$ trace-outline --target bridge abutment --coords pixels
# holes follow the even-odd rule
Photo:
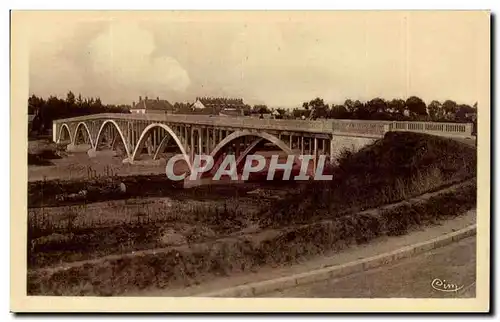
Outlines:
[[[66,147],[66,151],[71,152],[86,152],[93,147],[92,146],[91,144],[79,144],[69,143]]]
[[[335,165],[338,164],[338,159],[344,151],[348,151],[353,153],[358,151],[364,147],[373,143],[378,139],[373,138],[369,138],[350,136],[339,136],[335,135],[330,143],[331,155],[330,154],[331,163]]]

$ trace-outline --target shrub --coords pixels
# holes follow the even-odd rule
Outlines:
[[[185,286],[218,276],[225,276],[236,271],[249,271],[266,264],[273,265],[291,263],[312,256],[341,249],[351,244],[364,243],[380,235],[400,235],[427,222],[456,216],[475,206],[476,188],[474,183],[449,192],[437,194],[424,201],[417,199],[385,211],[346,215],[330,220],[283,230],[272,234],[266,234],[266,238],[259,240],[250,240],[246,237],[224,239],[214,242],[145,255],[130,256],[114,259],[109,259],[92,264],[79,266],[47,274],[42,271],[32,271],[28,273],[28,295],[118,295],[134,289],[142,289],[152,286],[163,288],[176,286]]]
[[[302,223],[344,214],[349,212],[376,207],[380,205],[404,200],[428,191],[434,191],[443,187],[475,177],[476,169],[476,151],[473,147],[450,139],[417,133],[405,132],[388,132],[385,137],[355,153],[344,151],[338,161],[338,167],[333,170],[333,181],[311,181],[273,205],[269,210],[262,213],[262,225],[277,226],[293,223]]]

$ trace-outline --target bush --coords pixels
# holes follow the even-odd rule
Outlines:
[[[28,273],[28,295],[118,295],[134,289],[143,289],[152,286],[162,288],[176,286],[185,286],[218,276],[225,276],[231,273],[242,271],[250,271],[268,263],[273,265],[291,263],[304,258],[341,249],[350,245],[364,243],[380,235],[402,235],[410,229],[425,223],[456,216],[475,206],[476,198],[476,184],[469,184],[453,191],[437,194],[424,201],[418,199],[385,211],[346,215],[330,220],[266,234],[266,238],[257,240],[246,237],[224,239],[214,242],[190,246],[190,248],[179,248],[153,254],[147,254],[110,259],[57,271],[49,275],[41,271],[32,271]]]

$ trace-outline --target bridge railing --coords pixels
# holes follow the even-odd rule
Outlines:
[[[473,138],[472,132],[473,130],[473,123],[452,123],[430,122],[390,122],[388,130],[391,131],[405,131],[418,132],[437,135],[444,136],[456,137],[469,138]]]
[[[384,121],[360,120],[332,120],[333,133],[360,134],[375,136],[383,136],[388,130],[387,126],[388,122]]]
[[[199,125],[220,126],[274,130],[304,132],[323,133],[343,135],[364,135],[372,137],[382,137],[386,132],[393,131],[406,131],[426,133],[436,135],[443,136],[467,138],[473,138],[472,132],[473,128],[472,123],[451,123],[429,122],[389,121],[365,120],[344,120],[336,119],[316,120],[312,121],[308,120],[259,119],[248,117],[226,117],[220,116],[198,115],[166,114],[123,114],[103,113],[64,119],[55,120],[53,124],[59,124],[67,122],[76,122],[88,120],[103,119],[118,119],[134,121],[164,122],[171,123],[186,123]]]

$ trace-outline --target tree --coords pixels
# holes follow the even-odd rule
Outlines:
[[[325,104],[324,100],[318,97],[308,102],[303,102],[302,107],[306,110],[311,110],[311,112],[310,117],[315,118],[327,118],[329,113],[329,108],[328,104]]]
[[[83,100],[80,92],[76,100],[76,105],[79,107],[81,107],[83,103]]]
[[[407,110],[406,103],[404,100],[400,99],[394,99],[389,102],[388,103],[388,108],[389,112],[393,114],[397,114],[397,116],[402,117],[405,115],[405,111]]]
[[[312,111],[304,109],[298,108],[294,108],[292,111],[292,117],[297,119],[298,118],[308,118],[311,112]]]
[[[388,111],[388,106],[386,101],[380,98],[374,98],[365,104],[367,116],[368,119],[387,119],[389,118]]]
[[[406,105],[409,111],[411,116],[415,117],[416,116],[423,116],[427,115],[427,111],[425,102],[421,99],[420,98],[415,96],[410,96],[406,101]]]
[[[68,104],[68,105],[72,107],[75,103],[75,96],[73,92],[71,91],[70,90],[67,94],[66,101]]]
[[[351,115],[351,114],[346,108],[344,105],[336,105],[332,104],[332,106],[330,110],[329,117],[335,119],[348,119]]]
[[[346,99],[344,103],[344,107],[345,107],[347,111],[352,112],[353,112],[354,108],[354,102],[350,99]]]
[[[365,104],[358,100],[355,100],[352,107],[352,116],[353,114],[354,118],[361,119],[369,119],[370,115],[368,114],[370,114],[365,105]]]
[[[45,104],[45,101],[41,98],[40,98],[33,94],[33,95],[29,97],[28,102],[28,114],[38,114]]]
[[[327,118],[329,113],[329,108],[328,104],[325,104],[323,99],[319,98],[314,98],[316,99],[309,101],[308,105],[312,111],[313,118]]]
[[[462,121],[466,121],[467,119],[467,115],[470,114],[475,113],[476,111],[474,108],[466,104],[462,104],[457,107],[457,111],[455,115],[456,120]]]
[[[287,110],[286,110],[283,108],[278,108],[275,110],[279,113],[278,114],[277,118],[284,119],[282,118],[286,118],[287,114]]]
[[[442,105],[439,101],[435,100],[433,100],[428,106],[429,115],[431,118],[431,120],[435,120],[434,121],[442,119],[442,118],[444,114]]]
[[[33,121],[33,125],[32,129],[40,133],[52,128],[52,124],[53,120],[63,118],[108,112],[115,113],[130,113],[130,106],[126,105],[114,106],[116,105],[103,105],[100,98],[82,98],[81,93],[77,99],[71,90],[67,94],[65,99],[59,98],[55,96],[51,96],[46,100],[33,94],[28,99],[28,109],[30,113],[34,113],[35,117]]]
[[[247,104],[245,104],[243,108],[243,113],[246,117],[247,116],[251,114],[251,106]]]
[[[450,100],[446,100],[443,104],[442,107],[444,111],[447,115],[455,114],[457,110],[457,103],[454,101]]]
[[[265,114],[270,113],[270,111],[267,105],[259,104],[253,106],[253,111],[254,113]]]
[[[374,98],[366,103],[367,110],[371,113],[374,114],[378,112],[379,113],[381,113],[386,112],[387,108],[387,104],[386,101],[380,98]]]

